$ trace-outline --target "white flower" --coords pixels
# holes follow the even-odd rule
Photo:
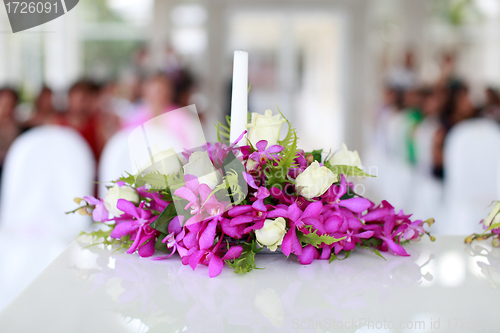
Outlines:
[[[342,149],[336,153],[330,158],[329,163],[332,165],[339,165],[354,166],[360,168],[362,168],[362,164],[359,155],[357,151],[349,151],[346,146],[344,142],[342,145]]]
[[[183,167],[184,171],[184,174],[188,174],[193,175],[197,177],[200,184],[205,184],[209,186],[212,190],[220,183],[221,179],[221,175],[214,167],[207,152],[194,152],[190,155],[188,163]]]
[[[178,158],[174,149],[172,148],[160,151],[157,145],[152,147],[151,152],[153,156],[152,158],[154,165],[151,160],[147,162],[145,166],[141,169],[139,173],[149,174],[156,171],[164,175],[169,175],[174,173],[178,173],[182,165]]]
[[[120,216],[123,212],[117,208],[117,203],[119,199],[124,199],[131,202],[135,204],[139,204],[139,196],[136,190],[130,187],[125,185],[121,186],[119,184],[115,184],[112,188],[110,188],[105,197],[103,201],[106,209],[112,214],[116,217]]]
[[[491,222],[496,223],[500,222],[500,215],[498,214],[500,211],[500,202],[497,202],[494,206],[490,213],[488,215],[483,221],[483,224],[487,227],[488,227],[493,223]]]
[[[320,167],[319,163],[315,160],[311,165],[306,168],[302,173],[297,176],[296,181],[296,188],[298,193],[304,197],[310,199],[320,196],[325,193],[332,184],[338,180],[338,176],[325,166]]]
[[[280,117],[282,116],[280,114],[273,116],[271,110],[266,110],[264,115],[257,113],[252,113],[251,123],[247,125],[248,132],[247,137],[248,141],[255,147],[256,143],[261,140],[267,140],[269,146],[277,144],[279,139],[281,126],[286,121]]]
[[[273,219],[266,219],[262,228],[255,231],[255,233],[257,240],[260,244],[268,247],[272,251],[276,251],[277,247],[282,244],[283,239],[286,233],[286,222],[284,218],[280,217]]]
[[[256,170],[258,165],[260,165],[256,161],[250,158],[249,158],[246,163],[246,169],[247,171],[251,171]]]

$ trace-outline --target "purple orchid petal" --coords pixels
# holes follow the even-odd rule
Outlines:
[[[213,245],[216,233],[216,228],[218,221],[214,219],[214,220],[211,221],[203,232],[201,236],[199,241],[200,249],[207,249],[211,247]]]
[[[281,217],[286,218],[288,217],[287,212],[286,210],[282,208],[280,208],[270,211],[267,212],[267,218],[272,218]]]
[[[304,247],[302,255],[297,255],[299,262],[304,265],[308,265],[312,263],[313,260],[318,258],[319,254],[317,250],[314,246],[310,245],[306,245],[308,246]]]
[[[232,208],[228,211],[228,215],[231,217],[234,217],[240,215],[245,214],[252,211],[253,209],[251,205],[244,205],[240,206],[237,206]]]
[[[252,207],[256,210],[263,212],[267,211],[267,209],[264,203],[264,200],[262,199],[260,199],[256,201],[252,204]]]
[[[319,216],[323,207],[323,203],[319,201],[316,201],[307,206],[307,207],[301,217],[301,219],[308,218],[316,218],[316,220]]]
[[[243,251],[243,248],[240,246],[232,246],[226,253],[223,257],[222,260],[231,260],[236,259],[240,257]]]
[[[198,250],[191,255],[189,259],[189,264],[193,270],[194,270],[199,263],[200,261],[206,253],[206,250]]]
[[[151,238],[147,243],[143,245],[139,248],[138,252],[141,257],[150,257],[154,254],[155,250],[155,243],[154,238]]]
[[[236,226],[241,224],[253,222],[255,219],[256,218],[250,215],[239,215],[241,216],[237,216],[232,219],[231,220],[230,225],[232,226]]]
[[[117,223],[110,235],[110,237],[118,239],[133,232],[133,231],[137,230],[138,227],[133,225],[132,222],[122,222],[118,224]]]
[[[364,198],[357,197],[339,201],[341,202],[338,205],[347,208],[353,212],[358,213],[360,213],[366,210],[370,207],[370,201]]]
[[[367,239],[372,237],[374,233],[374,231],[366,231],[356,234],[354,234],[353,237],[362,238]]]
[[[332,246],[324,246],[320,255],[318,258],[318,259],[323,260],[329,260],[331,256],[331,254]]]
[[[341,227],[344,220],[343,217],[342,217],[338,215],[332,215],[325,221],[324,226],[325,229],[327,233],[337,232],[340,228]]]
[[[169,233],[173,233],[177,234],[181,232],[182,228],[182,225],[184,221],[185,217],[181,215],[174,217],[170,223],[169,224],[168,229]]]
[[[284,150],[284,147],[283,147],[279,145],[273,145],[269,147],[266,150],[266,152],[271,154],[276,153],[278,153]]]
[[[249,186],[255,189],[258,189],[258,187],[255,183],[255,181],[253,177],[248,173],[246,172],[242,172],[242,174],[245,180]]]
[[[402,256],[410,256],[407,253],[401,245],[397,244],[391,239],[386,237],[382,237],[382,238],[390,249],[396,254]]]
[[[256,147],[259,152],[263,152],[265,151],[268,144],[267,140],[261,140],[255,144]]]
[[[287,214],[289,219],[295,222],[297,222],[301,216],[302,214],[302,212],[298,207],[296,203],[293,203],[288,209]]]
[[[209,263],[209,277],[212,278],[217,276],[221,273],[223,269],[224,263],[218,256],[214,254],[210,260]]]
[[[101,203],[101,200],[96,198],[92,196],[84,196],[83,199],[89,204],[93,205],[97,205]]]
[[[140,219],[141,218],[138,212],[138,208],[131,202],[124,199],[119,199],[117,202],[117,208],[121,211],[134,217],[138,219]]]
[[[300,242],[296,234],[296,227],[292,226],[285,236],[282,243],[282,252],[287,256],[289,256],[291,252],[297,255],[301,255],[302,253],[302,247]]]

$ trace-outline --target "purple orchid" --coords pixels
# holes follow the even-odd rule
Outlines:
[[[268,147],[267,148],[268,143],[267,140],[260,140],[260,141],[256,143],[256,147],[257,151],[254,152],[248,157],[254,160],[260,164],[265,164],[268,160],[272,160],[274,159],[272,155],[272,154],[276,154],[282,151],[283,151],[283,147],[279,145],[272,145]]]
[[[149,226],[152,222],[156,220],[157,216],[151,218],[151,211],[144,209],[145,202],[142,202],[138,208],[133,203],[123,199],[118,199],[117,208],[124,212],[120,217],[115,219],[116,225],[111,233],[110,237],[119,239],[126,235],[131,235],[131,239],[135,239],[133,243],[126,253],[134,253],[138,248],[140,257],[148,257],[153,255],[155,250],[155,237],[157,236],[158,232]]]
[[[86,196],[82,198],[87,202],[87,203],[95,206],[92,215],[95,222],[104,222],[109,221],[109,214],[104,205],[103,200],[104,199],[98,199],[92,196]]]

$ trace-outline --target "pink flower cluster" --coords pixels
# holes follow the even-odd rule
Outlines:
[[[340,175],[340,180],[333,184],[321,195],[311,200],[306,199],[295,192],[294,179],[312,163],[310,156],[299,150],[295,154],[293,164],[286,171],[286,186],[268,185],[270,174],[264,171],[267,166],[276,166],[282,157],[283,147],[278,145],[267,146],[267,141],[260,141],[255,149],[247,146],[235,148],[223,144],[207,145],[207,150],[214,165],[220,168],[229,150],[237,150],[240,160],[247,169],[241,175],[248,185],[248,195],[244,201],[233,206],[228,201],[219,201],[210,188],[191,175],[185,175],[185,185],[175,190],[172,197],[185,203],[185,214],[172,217],[168,225],[168,233],[157,230],[153,226],[160,213],[166,211],[175,199],[167,200],[164,192],[137,188],[141,201],[137,205],[124,199],[118,199],[117,207],[123,214],[108,220],[104,216],[105,207],[102,200],[86,197],[87,202],[94,205],[96,214],[103,221],[115,221],[109,237],[119,239],[128,236],[131,243],[127,253],[138,252],[141,257],[152,257],[156,249],[167,248],[168,255],[153,259],[164,259],[178,253],[184,265],[190,265],[194,270],[199,264],[208,266],[210,278],[221,274],[225,262],[233,262],[248,252],[248,244],[258,242],[255,231],[262,229],[267,221],[282,218],[286,221],[286,228],[280,243],[282,253],[287,256],[296,255],[300,264],[310,264],[314,259],[331,260],[342,251],[351,251],[357,246],[370,246],[381,251],[390,251],[403,257],[408,255],[401,244],[407,241],[419,239],[425,232],[422,220],[413,221],[401,211],[397,212],[386,200],[377,205],[365,198],[353,194],[353,185],[348,183],[344,175]]]

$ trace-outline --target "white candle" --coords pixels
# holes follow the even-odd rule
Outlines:
[[[232,143],[246,130],[248,106],[248,53],[241,51],[235,51],[234,54],[233,75],[232,88],[231,115],[230,142]],[[243,138],[238,145],[245,145],[246,143]]]

